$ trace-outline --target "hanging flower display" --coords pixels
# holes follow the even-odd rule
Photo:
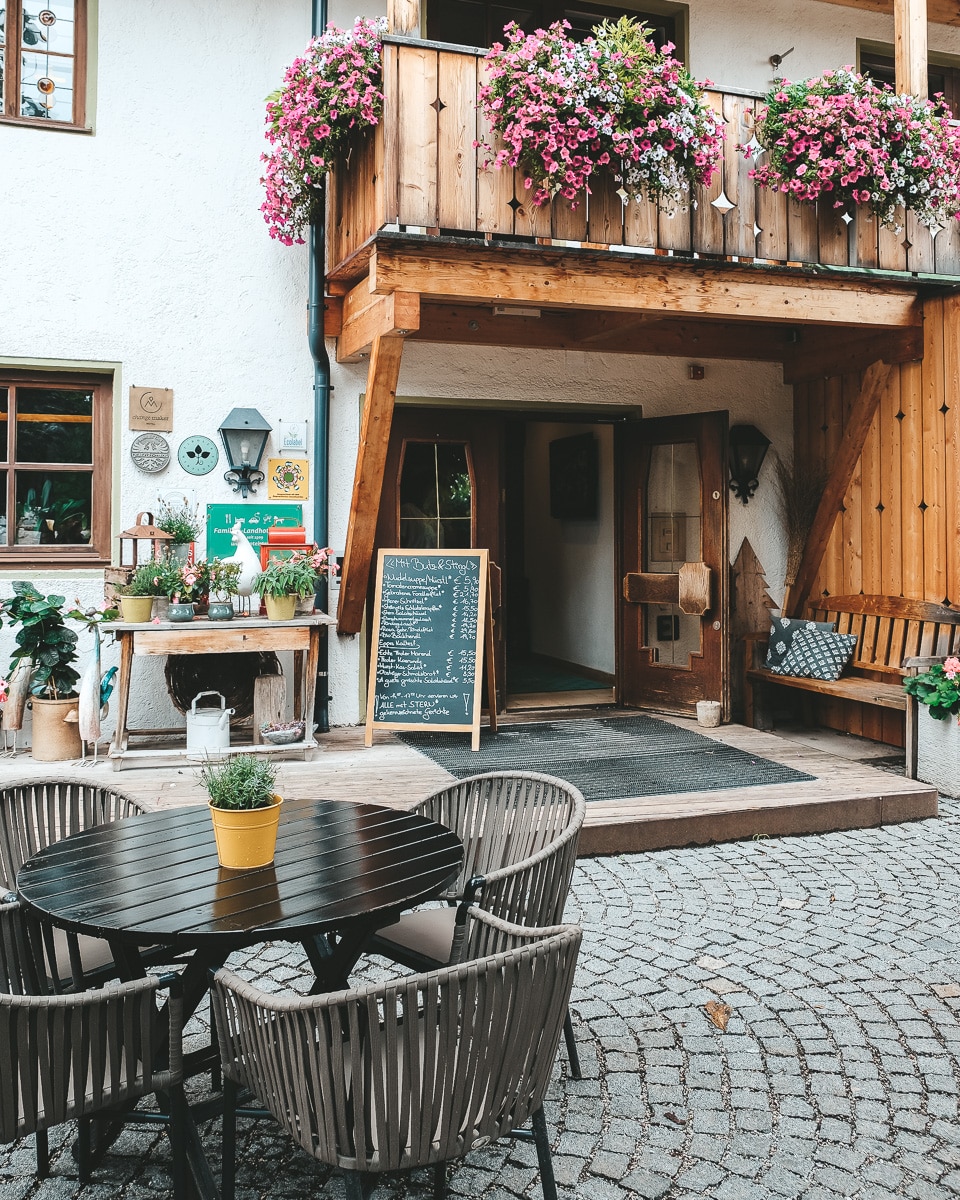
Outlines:
[[[616,23],[604,22],[583,43],[569,37],[569,24],[561,21],[527,36],[515,22],[505,27],[506,45],[495,43],[488,54],[489,82],[479,90],[479,105],[503,144],[498,150],[488,146],[487,166],[519,168],[526,173],[525,186],[534,189],[533,205],[542,205],[558,194],[576,203],[597,171],[610,170],[620,184],[625,198],[646,196],[670,212],[690,206],[692,187],[710,183],[722,145],[722,119],[705,102],[702,87],[670,53],[669,43],[659,52],[649,39],[651,29],[626,16]]]
[[[960,139],[950,113],[939,97],[936,101],[896,93],[889,87],[844,67],[805,82],[782,85],[770,93],[757,121],[756,138],[767,154],[766,160],[751,171],[757,183],[804,201],[830,200],[835,208],[868,205],[883,224],[899,230],[900,209],[910,208],[927,227],[939,227],[960,213]]]
[[[286,245],[304,241],[304,233],[316,215],[320,187],[336,156],[344,153],[356,128],[377,125],[383,109],[381,51],[385,20],[358,18],[351,31],[329,26],[286,71],[282,86],[267,99],[266,136],[272,149],[261,156],[266,168],[262,179],[267,197],[261,207],[271,235]]]

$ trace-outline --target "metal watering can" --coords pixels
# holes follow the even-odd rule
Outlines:
[[[224,695],[215,691],[203,691],[193,698],[190,710],[186,714],[187,743],[186,747],[187,753],[206,753],[230,749],[230,732],[229,719],[235,713],[235,708],[226,708]],[[208,696],[216,697],[220,700],[219,708],[205,708],[198,711],[197,704],[200,699]]]

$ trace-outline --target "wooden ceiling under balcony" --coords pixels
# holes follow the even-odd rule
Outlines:
[[[927,19],[930,23],[954,26],[960,26],[960,4],[955,0],[926,0]],[[895,8],[894,0],[822,0],[822,2],[893,16]]]

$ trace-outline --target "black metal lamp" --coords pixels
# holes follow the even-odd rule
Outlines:
[[[243,498],[256,491],[256,485],[262,483],[265,477],[259,468],[271,427],[255,408],[234,408],[218,428],[220,433],[231,469],[224,474],[224,479],[233,486],[234,492],[240,492]]]
[[[745,506],[758,487],[758,478],[766,452],[770,444],[769,439],[753,425],[736,425],[729,430],[729,451],[730,487]]]

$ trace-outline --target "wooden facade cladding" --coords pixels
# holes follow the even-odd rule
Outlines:
[[[484,150],[473,143],[490,135],[475,102],[485,68],[481,51],[408,39],[388,38],[383,48],[385,109],[381,123],[361,138],[346,163],[335,170],[329,190],[328,268],[332,278],[348,283],[364,274],[363,248],[384,228],[423,235],[449,234],[553,242],[789,266],[812,265],[960,277],[960,226],[956,223],[934,235],[908,214],[904,230],[898,234],[882,227],[868,211],[859,208],[847,220],[833,207],[800,205],[755,184],[749,177],[750,163],[736,145],[750,142],[759,98],[731,92],[709,91],[708,100],[725,118],[726,138],[722,164],[709,188],[700,190],[695,207],[671,217],[649,202],[623,204],[612,175],[603,177],[585,202],[574,208],[562,198],[535,209],[520,171],[484,169]]]
[[[811,592],[811,605],[820,596],[871,594],[906,598],[960,607],[960,298],[953,296],[925,300],[923,361],[895,364],[890,370],[860,455],[834,521]],[[838,458],[847,422],[863,386],[860,373],[795,383],[795,452],[803,470],[829,472]],[[836,701],[824,701],[817,714],[826,723],[884,741],[896,741],[890,717]]]

